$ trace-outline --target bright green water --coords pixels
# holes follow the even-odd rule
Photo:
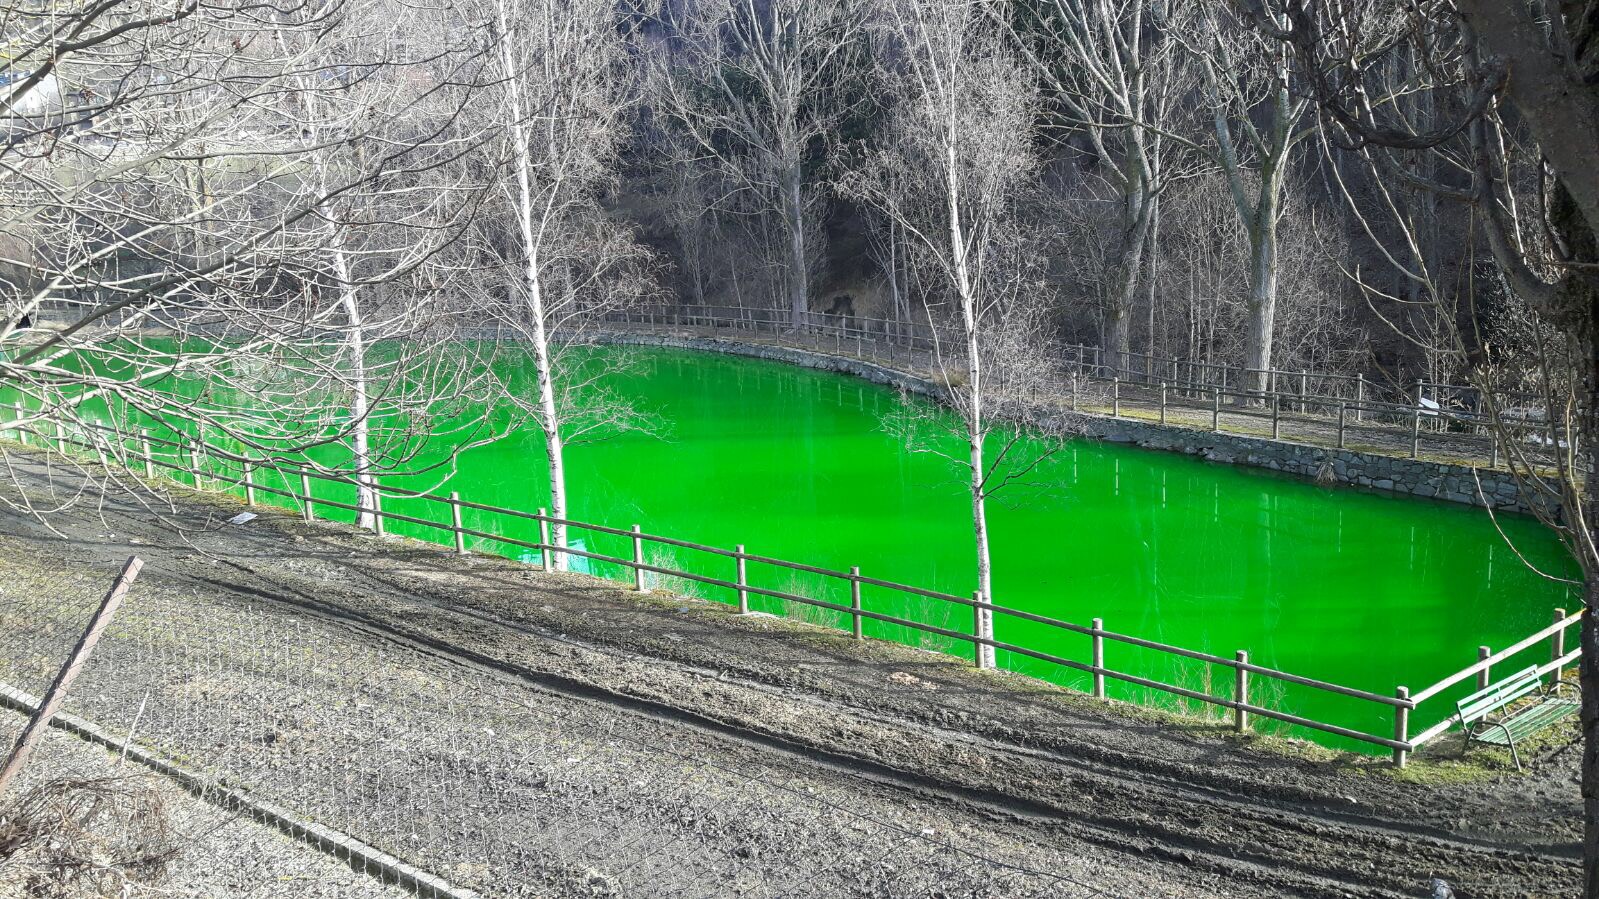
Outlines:
[[[1483,510],[1323,487],[1260,472],[1204,463],[1187,457],[1084,441],[1071,444],[1038,473],[1037,486],[1000,494],[990,505],[996,602],[1084,624],[1099,616],[1110,630],[1227,656],[1247,648],[1253,662],[1388,695],[1401,683],[1415,690],[1475,660],[1477,646],[1503,647],[1550,622],[1552,607],[1578,607],[1568,589],[1529,572],[1503,543]],[[613,376],[611,386],[634,397],[664,424],[662,435],[633,434],[568,449],[572,518],[730,548],[842,570],[858,564],[864,574],[966,596],[975,583],[969,504],[959,472],[938,456],[911,452],[882,425],[901,403],[898,394],[846,377],[761,361],[669,350],[640,350],[641,371]],[[459,494],[466,500],[527,510],[547,505],[541,439],[531,432],[465,452],[449,482],[392,479],[390,483]],[[1391,710],[1303,688],[1274,686],[1258,676],[1252,685],[1255,702],[1384,736],[1392,731]],[[1232,672],[1109,642],[1106,663],[1114,669],[1230,696]],[[996,638],[1087,662],[1088,638],[998,616]],[[970,609],[906,599],[867,587],[865,607],[970,632]],[[1500,520],[1526,556],[1546,569],[1570,576],[1575,567],[1551,535],[1529,519]],[[848,586],[751,565],[752,583],[848,602]],[[1087,675],[1001,652],[1000,665],[1085,690]],[[731,580],[732,562],[682,550],[667,555],[652,549],[650,558]],[[536,525],[467,510],[465,524],[495,533],[536,540]],[[971,656],[969,648],[868,620],[865,632]],[[437,504],[389,499],[384,509],[443,522],[449,513]],[[626,540],[573,534],[591,551],[628,556]],[[1455,693],[1418,709],[1411,732],[1443,718]],[[1153,697],[1112,681],[1111,694],[1173,705],[1171,696]],[[668,585],[725,603],[734,598],[713,586]],[[397,523],[390,530],[439,542],[439,531]],[[353,490],[319,483],[316,495],[351,501]],[[536,561],[537,552],[484,545],[483,549]],[[1547,660],[1542,645],[1506,665]],[[589,566],[599,574],[627,577],[610,566]],[[1317,735],[1317,741],[1347,747],[1351,742]],[[783,611],[757,596],[754,608]]]

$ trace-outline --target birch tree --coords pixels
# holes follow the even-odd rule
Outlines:
[[[891,71],[886,76],[900,102],[886,127],[885,146],[870,155],[846,183],[850,191],[899,225],[906,236],[908,257],[928,295],[925,300],[934,334],[946,335],[936,347],[942,392],[953,414],[960,451],[947,453],[936,440],[913,448],[944,453],[962,470],[970,496],[978,594],[985,602],[994,599],[987,501],[999,490],[1026,477],[1050,453],[1049,424],[1027,400],[1035,388],[1050,380],[1052,368],[1043,351],[1045,298],[1040,276],[1043,265],[1023,226],[1019,206],[1037,164],[1029,139],[1038,109],[1035,82],[1009,46],[996,16],[1001,4],[955,0],[896,0],[886,3],[878,26]],[[980,610],[977,637],[993,640],[992,613]],[[979,665],[994,665],[993,646],[978,644]]]
[[[609,222],[598,203],[612,177],[634,97],[630,90],[626,34],[612,4],[606,0],[492,0],[502,88],[497,121],[502,133],[505,203],[515,225],[507,241],[490,235],[488,245],[510,247],[502,256],[515,274],[497,317],[523,337],[533,361],[536,397],[523,401],[545,440],[551,516],[565,520],[570,507],[564,455],[576,428],[585,433],[602,426],[628,426],[637,416],[621,397],[579,397],[582,387],[595,385],[597,378],[585,377],[581,384],[564,381],[576,367],[562,364],[562,351],[580,344],[584,327],[615,303],[642,289],[637,269],[642,254],[630,235]],[[551,528],[554,546],[567,547],[566,528],[558,523]],[[567,556],[557,551],[552,558],[557,567],[566,568]],[[489,296],[503,293],[495,283],[480,286]]]

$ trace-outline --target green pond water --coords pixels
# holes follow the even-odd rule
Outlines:
[[[1474,661],[1479,644],[1500,648],[1550,623],[1552,608],[1580,605],[1569,588],[1531,573],[1504,543],[1484,511],[1450,504],[1325,488],[1280,476],[1099,442],[1075,441],[1053,456],[1026,485],[1005,489],[990,504],[996,603],[1079,623],[1101,617],[1109,630],[1230,657],[1241,648],[1257,663],[1390,696],[1401,683],[1414,691]],[[912,452],[885,423],[902,407],[899,394],[852,378],[757,360],[662,349],[637,349],[633,370],[608,376],[607,386],[635,398],[661,424],[656,434],[631,433],[567,450],[571,518],[713,545],[840,570],[859,565],[864,575],[969,596],[975,585],[970,509],[960,470],[935,454]],[[547,505],[542,440],[532,429],[463,454],[453,475],[386,479],[386,483],[461,495],[464,500],[530,511]],[[1255,703],[1380,735],[1392,734],[1392,709],[1256,677],[1251,686]],[[1135,647],[1107,643],[1108,667],[1229,697],[1232,671]],[[867,586],[864,607],[970,633],[970,610]],[[996,616],[996,639],[1087,662],[1089,639],[1038,624]],[[1553,536],[1529,519],[1501,517],[1501,525],[1529,560],[1568,577],[1576,569]],[[752,584],[849,603],[848,584],[751,563]],[[731,580],[734,562],[683,549],[651,548],[648,560]],[[1089,675],[1001,651],[1000,666],[1086,691]],[[969,645],[867,620],[865,634],[971,657]],[[536,541],[537,524],[468,509],[466,526]],[[1199,712],[1203,707],[1112,680],[1110,695]],[[386,499],[385,510],[447,523],[447,507],[422,500]],[[574,546],[614,556],[631,555],[627,539],[573,532]],[[1413,719],[1411,734],[1445,717],[1464,688],[1423,704]],[[657,585],[721,602],[736,601],[730,591],[681,581]],[[1258,720],[1258,727],[1356,749],[1353,741]],[[537,562],[537,551],[471,539],[472,548]],[[573,567],[622,580],[632,575],[616,566],[574,558]],[[389,530],[442,543],[449,536],[422,526],[395,522]],[[316,496],[353,502],[353,488],[318,482]],[[1542,644],[1498,670],[1506,672],[1549,658]],[[801,615],[774,600],[752,597],[754,609]],[[841,616],[810,610],[808,620],[847,629]],[[352,513],[327,508],[322,517],[349,520]]]

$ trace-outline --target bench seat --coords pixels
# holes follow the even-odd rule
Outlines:
[[[1508,746],[1512,740],[1520,740],[1580,711],[1580,702],[1569,699],[1549,699],[1521,710],[1502,722],[1492,723],[1474,738],[1481,742]]]

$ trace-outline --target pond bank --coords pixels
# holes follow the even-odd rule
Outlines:
[[[1057,409],[1051,413],[1068,422],[1072,430],[1092,439],[1196,456],[1211,462],[1270,470],[1318,482],[1477,506],[1490,505],[1495,511],[1532,515],[1532,497],[1509,471],[1405,457],[1399,446],[1392,455],[1207,430],[1124,417]],[[715,337],[611,331],[600,334],[603,343],[686,349],[778,361],[811,369],[848,374],[876,384],[936,399],[942,394],[939,386],[928,378],[860,359],[791,347]]]

